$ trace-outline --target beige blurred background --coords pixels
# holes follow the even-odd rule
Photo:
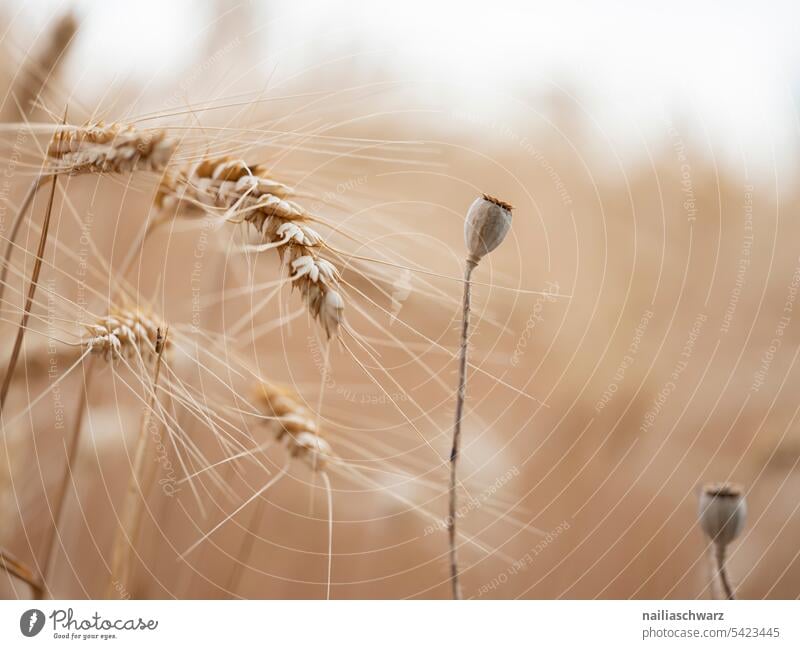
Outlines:
[[[367,479],[334,474],[333,598],[447,598],[445,498],[459,312],[463,214],[477,193],[488,192],[515,205],[512,235],[477,271],[462,475],[468,493],[459,525],[470,540],[461,549],[465,596],[480,598],[705,598],[713,596],[706,541],[696,523],[698,488],[707,481],[735,481],[745,486],[750,513],[745,531],[730,551],[730,573],[741,598],[794,598],[800,595],[800,449],[797,294],[800,283],[796,111],[800,50],[792,31],[798,13],[790,2],[757,8],[745,3],[602,4],[411,3],[137,3],[133,6],[37,1],[7,4],[1,13],[3,120],[20,121],[19,91],[32,62],[45,60],[58,20],[71,11],[78,29],[46,73],[41,108],[23,109],[31,122],[54,124],[68,104],[71,120],[129,121],[151,115],[185,137],[186,157],[230,147],[312,196],[305,201],[342,228],[331,239],[348,252],[390,263],[353,262],[345,271],[352,337],[330,347],[331,370],[323,382],[324,344],[306,316],[275,326],[301,304],[286,291],[252,315],[253,328],[235,327],[259,300],[254,285],[279,276],[271,257],[250,268],[225,229],[208,244],[205,231],[181,226],[150,243],[131,280],[171,323],[203,322],[264,377],[293,385],[322,419],[336,453]],[[175,496],[151,494],[134,578],[118,591],[133,598],[324,597],[327,559],[326,496],[318,479],[302,466],[268,492],[251,557],[235,592],[227,588],[251,506],[182,562],[176,557],[269,479],[247,462],[226,476],[238,497],[228,498],[202,481],[203,513],[185,483]],[[142,406],[108,370],[92,387],[84,444],[56,574],[59,597],[103,597],[108,579],[109,550]],[[34,566],[49,519],[48,496],[60,478],[64,450],[52,407],[4,429],[0,542]],[[126,182],[91,177],[70,180],[55,236],[68,248],[81,251],[81,232],[71,214],[90,215],[92,287],[109,296],[103,261],[118,269],[150,207],[156,184],[146,178]],[[15,166],[17,129],[3,131],[4,227],[33,167]],[[34,348],[47,342],[40,333],[12,393],[12,408],[19,410],[48,386]],[[79,266],[56,250],[48,277],[64,295],[77,295]],[[82,377],[77,373],[61,385],[65,418],[74,417]],[[193,308],[191,262],[203,250],[200,308]],[[223,456],[201,432],[188,429],[216,462]],[[1,577],[5,597],[28,597],[24,588]],[[30,165],[37,161],[33,137],[17,147]],[[19,309],[6,308],[2,319],[9,338]],[[273,470],[282,462],[277,451],[264,458]]]

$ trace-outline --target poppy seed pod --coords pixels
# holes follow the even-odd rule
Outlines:
[[[744,526],[746,515],[746,504],[741,487],[731,484],[719,483],[704,486],[700,496],[699,509],[699,515],[701,527],[707,536],[718,545],[724,547],[737,538]]]
[[[512,219],[512,206],[494,197],[485,194],[473,202],[468,211],[465,223],[465,242],[470,261],[477,265],[481,258],[499,246],[505,237],[510,227]]]

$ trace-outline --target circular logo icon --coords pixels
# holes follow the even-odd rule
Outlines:
[[[27,637],[32,637],[37,635],[43,629],[45,622],[45,615],[41,610],[35,609],[31,609],[24,612],[20,619],[20,629],[23,635]]]

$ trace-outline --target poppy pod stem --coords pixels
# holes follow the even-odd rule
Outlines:
[[[475,200],[468,212],[465,224],[465,240],[467,251],[464,274],[464,287],[462,307],[462,322],[459,361],[459,373],[450,463],[449,504],[447,523],[449,546],[450,579],[453,599],[461,599],[460,573],[457,558],[456,529],[457,507],[457,467],[460,451],[461,428],[466,392],[467,365],[471,293],[471,275],[483,256],[494,249],[502,242],[511,224],[511,206],[490,196],[485,195]]]
[[[732,600],[736,599],[734,592],[729,580],[725,563],[726,555],[726,546],[717,542],[715,545],[715,550],[716,566],[720,581],[727,599]]]

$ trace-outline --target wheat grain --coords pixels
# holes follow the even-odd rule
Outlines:
[[[337,267],[319,253],[326,247],[323,238],[310,226],[314,219],[303,207],[289,199],[294,193],[290,187],[271,178],[267,168],[262,165],[249,166],[244,161],[222,157],[205,159],[176,174],[165,177],[156,198],[156,205],[164,209],[182,207],[217,217],[233,222],[244,222],[254,226],[265,242],[252,248],[259,252],[275,248],[289,266],[292,285],[298,289],[310,313],[322,326],[328,337],[334,336],[343,320],[344,301],[339,291],[340,276]]]

